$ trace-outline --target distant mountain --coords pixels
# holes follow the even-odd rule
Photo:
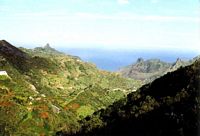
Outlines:
[[[79,133],[73,135],[88,136],[113,136],[117,135],[130,136],[193,136],[199,136],[200,118],[199,119],[200,108],[200,99],[199,95],[200,91],[200,59],[197,59],[193,64],[185,67],[181,67],[177,70],[173,72],[168,73],[162,77],[155,80],[151,83],[147,84],[143,86],[135,92],[129,94],[126,98],[114,103],[113,105],[104,110],[100,110],[96,112],[91,116],[86,117],[85,119],[81,121],[83,125],[82,126]],[[60,135],[64,135],[67,133],[59,132]]]
[[[141,85],[139,81],[122,78],[117,74],[104,71],[98,70],[94,64],[83,62],[80,58],[59,52],[52,48],[47,44],[46,46],[33,49],[17,48],[3,39],[0,43],[0,120],[0,135],[55,135],[55,132],[63,130],[69,133],[79,131],[80,125],[78,121],[98,110],[105,108],[121,98],[125,98],[127,94],[135,90]]]
[[[21,47],[18,48],[23,51],[33,55],[33,54],[38,55],[43,55],[43,56],[47,54],[50,55],[50,54],[55,55],[66,55],[64,53],[60,52],[55,49],[51,47],[49,43],[48,43],[43,47],[36,47],[33,49],[28,49]]]
[[[169,63],[164,62],[158,59],[154,59],[144,60],[141,58],[139,58],[136,62],[136,63],[120,69],[118,72],[122,74],[125,77],[136,79],[144,81],[144,80],[147,81],[152,80],[158,77],[167,71],[172,65]]]
[[[114,49],[112,50],[104,48],[95,48],[95,46],[91,46],[91,48],[73,48],[73,46],[70,47],[60,48],[58,49],[62,51],[64,51],[63,52],[79,56],[82,60],[95,63],[96,64],[98,68],[110,71],[118,71],[120,67],[121,68],[129,65],[137,61],[138,56],[146,59],[153,58],[158,58],[159,55],[159,59],[165,62],[176,62],[174,61],[178,58],[187,59],[193,58],[198,55],[199,55],[198,51],[185,50],[183,51],[167,49],[165,50],[160,49],[156,50],[142,49]]]
[[[39,52],[51,53],[56,54],[64,54],[49,46],[51,45],[48,43],[43,47],[36,47],[34,50],[34,51]]]
[[[176,62],[171,64],[171,66],[166,72],[174,71],[181,67],[188,66],[186,65],[192,64],[193,61],[194,63],[195,58],[194,60],[184,61],[179,58],[177,58]]]
[[[164,62],[158,59],[154,59],[144,60],[141,58],[139,58],[135,63],[126,67],[122,68],[118,71],[122,76],[129,78],[140,80],[145,82],[146,83],[150,82],[161,76],[162,76],[167,73],[173,71],[177,70],[178,68],[182,66],[183,67],[188,65],[195,61],[195,58],[194,60],[184,61],[179,58],[177,59],[175,63],[170,63]]]

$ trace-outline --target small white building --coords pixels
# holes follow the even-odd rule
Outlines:
[[[5,71],[0,71],[0,75],[8,76],[7,72]]]

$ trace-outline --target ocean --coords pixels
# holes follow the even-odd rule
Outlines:
[[[135,63],[135,62],[138,58],[151,59],[159,59],[163,61],[170,62],[175,62],[177,58],[182,58],[180,59],[186,60],[191,59],[199,55],[198,52],[192,51],[169,50],[158,50],[154,51],[154,50],[141,49],[137,49],[133,50],[134,49],[126,50],[128,49],[125,50],[121,49],[121,50],[101,49],[89,48],[91,49],[85,48],[61,48],[57,50],[59,50],[65,53],[70,55],[79,56],[82,60],[96,64],[96,66],[100,69],[110,71],[116,71],[122,67]]]

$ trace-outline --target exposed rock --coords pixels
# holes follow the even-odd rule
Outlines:
[[[45,98],[47,96],[44,94],[40,94],[42,95],[40,96]]]
[[[31,90],[32,91],[37,94],[40,92],[36,91],[36,89],[34,85],[30,84],[29,83],[29,87]]]
[[[43,47],[38,47],[34,48],[34,51],[39,52],[37,51],[42,52],[49,54],[53,54],[56,55],[54,54],[64,55],[64,53],[60,52],[55,49],[51,47],[49,43],[48,43]]]
[[[29,99],[32,101],[35,99],[31,96],[29,96]]]
[[[164,62],[158,59],[154,59],[146,60],[146,62],[143,58],[139,58],[136,62],[137,63],[128,66],[124,68],[121,68],[118,72],[122,74],[122,76],[139,80],[146,81],[153,80],[158,77],[158,76],[162,74],[171,67],[171,64],[169,63]]]
[[[164,62],[158,59],[153,59],[145,60],[142,58],[138,58],[138,60],[133,64],[126,67],[122,68],[118,71],[122,76],[130,78],[144,81],[146,83],[150,82],[156,79],[157,78],[162,76],[168,73],[176,70],[182,66],[183,67],[193,63],[193,62],[199,58],[200,57],[196,57],[192,60],[186,61],[179,58],[178,57],[175,63],[170,63]]]
[[[52,104],[52,106],[51,104],[53,112],[58,114],[59,112],[60,114],[60,108],[59,108],[56,106]]]

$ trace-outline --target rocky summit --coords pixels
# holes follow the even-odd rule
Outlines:
[[[128,66],[124,67],[117,71],[119,73],[124,77],[129,78],[130,78],[143,81],[145,83],[151,82],[157,78],[163,76],[163,75],[168,73],[169,72],[177,70],[178,68],[186,66],[190,64],[196,60],[197,60],[198,57],[195,58],[191,60],[183,60],[179,58],[177,58],[176,62],[172,63],[168,63],[160,60],[158,59],[151,59],[145,60],[142,58],[138,58],[138,59],[135,63]]]

